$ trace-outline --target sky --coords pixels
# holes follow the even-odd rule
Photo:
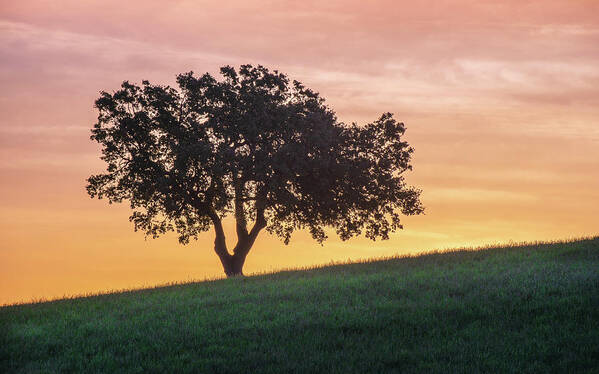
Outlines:
[[[190,71],[216,73],[221,66],[251,63],[277,69],[320,93],[342,121],[364,123],[375,120],[382,112],[391,112],[407,126],[406,139],[415,149],[412,172],[406,175],[408,183],[421,188],[426,215],[404,218],[405,229],[392,234],[390,240],[373,242],[362,237],[343,242],[333,236],[321,247],[304,232],[297,233],[289,246],[263,232],[249,255],[244,270],[246,274],[385,256],[415,254],[432,250],[527,241],[566,239],[599,234],[599,2],[595,0],[563,0],[285,1],[56,1],[2,0],[0,8],[0,304],[29,301],[222,276],[222,268],[213,250],[213,230],[186,246],[179,245],[174,234],[153,240],[133,231],[127,204],[110,205],[104,200],[91,200],[85,191],[86,177],[104,171],[99,146],[88,139],[97,114],[92,104],[102,90],[115,91],[123,80],[173,85],[177,74]],[[225,224],[231,237],[234,231],[230,221]]]

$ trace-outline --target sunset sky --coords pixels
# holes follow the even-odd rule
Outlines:
[[[179,245],[174,234],[153,240],[133,231],[128,204],[110,205],[104,200],[91,200],[84,189],[87,176],[103,171],[98,145],[88,139],[97,114],[92,104],[102,90],[115,91],[123,80],[173,84],[176,74],[189,71],[216,73],[222,65],[259,64],[279,70],[320,93],[342,121],[365,123],[388,111],[407,124],[406,140],[415,148],[414,169],[406,180],[422,189],[426,215],[404,219],[405,230],[394,233],[390,240],[373,242],[363,238],[343,242],[333,236],[321,247],[305,233],[297,233],[289,246],[263,232],[247,258],[245,273],[441,249],[516,241],[564,239],[599,234],[599,1],[589,0],[316,1],[3,1],[0,7],[0,304],[220,276],[223,270],[212,248],[213,230],[186,246]]]

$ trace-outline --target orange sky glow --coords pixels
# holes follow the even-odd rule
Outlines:
[[[415,148],[414,169],[407,177],[408,182],[421,188],[426,215],[404,218],[405,229],[393,234],[389,240],[372,242],[361,237],[343,243],[332,234],[322,247],[303,232],[297,233],[289,246],[263,232],[246,260],[245,273],[251,273],[463,246],[538,240],[564,239],[599,234],[599,2],[594,0],[547,0],[324,1],[47,1],[9,0],[0,2],[0,298],[0,304],[222,276],[222,268],[212,248],[212,230],[187,246],[180,246],[173,234],[153,240],[133,231],[127,204],[110,205],[104,200],[91,200],[84,191],[87,176],[103,171],[98,145],[88,139],[97,114],[92,105],[100,90],[115,91],[123,80],[173,84],[176,74],[189,71],[216,73],[221,65],[260,64],[282,71],[320,93],[343,121],[365,123],[390,110],[407,126],[406,140]]]

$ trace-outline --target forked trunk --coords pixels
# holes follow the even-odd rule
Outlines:
[[[225,273],[228,278],[239,276],[243,276],[243,266],[248,253],[252,246],[248,243],[238,243],[234,250],[234,254],[232,255],[224,248],[215,243],[215,251],[219,257],[223,267]]]
[[[234,256],[229,255],[227,259],[224,261],[221,259],[223,266],[224,271],[228,278],[239,276],[243,276],[243,266],[245,261],[245,257],[243,258],[238,255],[232,255]]]
[[[252,230],[248,233],[245,227],[245,223],[240,225],[238,220],[238,242],[231,255],[227,249],[224,232],[220,218],[215,213],[211,217],[214,223],[215,235],[214,249],[220,260],[223,266],[224,271],[227,277],[243,276],[243,268],[247,255],[252,247],[259,233],[266,225],[266,221],[263,214],[263,209],[259,209],[258,216]]]

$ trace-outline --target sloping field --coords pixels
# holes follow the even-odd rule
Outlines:
[[[536,244],[471,251],[461,250],[420,256],[216,281],[196,283],[98,296],[0,308],[0,372],[70,372],[141,373],[164,372],[237,373],[323,372],[354,373],[415,372],[463,373],[486,372],[599,372],[599,237],[563,243]]]

